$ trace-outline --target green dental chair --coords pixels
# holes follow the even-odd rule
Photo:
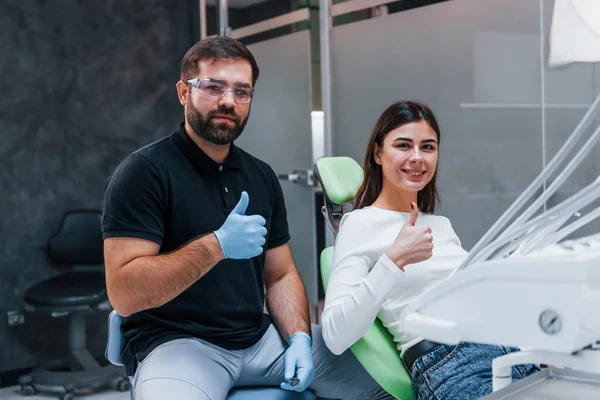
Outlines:
[[[415,400],[410,376],[404,365],[391,335],[377,318],[373,324],[359,341],[349,348],[364,368],[377,383],[390,394],[401,400]],[[326,157],[318,160],[315,167],[315,174],[323,189],[325,205],[321,208],[328,225],[336,235],[338,230],[338,226],[344,212],[344,204],[351,202],[363,179],[363,169],[350,157]],[[326,292],[335,248],[329,247],[323,250],[320,256],[321,275],[324,288]]]

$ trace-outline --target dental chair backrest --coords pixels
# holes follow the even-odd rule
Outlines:
[[[391,335],[377,318],[364,335],[350,349],[362,366],[381,387],[397,399],[404,400],[414,400],[415,396],[412,389],[412,384],[410,376],[404,365]],[[352,201],[364,178],[362,168],[350,157],[326,157],[319,160],[315,166],[315,175],[319,181],[323,190],[325,204],[321,209],[331,230],[337,235],[339,223],[347,205]],[[334,246],[324,248],[320,256],[320,269],[324,290],[327,291],[331,266],[332,267]]]

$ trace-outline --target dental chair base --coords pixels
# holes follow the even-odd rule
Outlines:
[[[600,380],[600,348],[594,347],[590,347],[572,355],[568,355],[550,352],[534,351],[524,351],[513,353],[494,359],[492,363],[493,387],[494,392],[498,391],[508,386],[512,383],[511,370],[512,366],[526,364],[540,364],[551,365],[557,368],[563,368],[578,371],[586,371],[596,376]]]
[[[537,399],[552,400],[587,400],[600,398],[600,375],[590,374],[569,369],[561,368],[549,367],[526,378],[516,381],[506,388],[496,391],[480,399],[483,400],[533,400]]]

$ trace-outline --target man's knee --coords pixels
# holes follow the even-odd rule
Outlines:
[[[153,350],[139,366],[134,379],[134,390],[137,400],[172,399],[197,399],[224,400],[229,390],[237,379],[241,367],[234,358],[214,346],[195,339],[177,339],[160,346]]]
[[[137,383],[134,389],[135,400],[162,400],[167,399],[190,400],[225,400],[221,399],[211,398],[203,389],[189,382],[183,380],[171,378],[153,378]]]

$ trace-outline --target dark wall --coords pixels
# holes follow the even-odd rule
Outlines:
[[[23,293],[30,286],[62,271],[46,259],[44,248],[48,239],[58,227],[61,217],[67,210],[79,208],[101,208],[105,179],[122,158],[137,148],[169,133],[183,115],[175,91],[181,57],[197,37],[193,30],[194,1],[170,0],[123,0],[115,1],[93,0],[1,0],[0,5],[0,326],[0,372],[24,368],[64,355],[66,351],[66,318],[53,319],[43,314],[27,313],[25,325],[14,328],[7,327],[6,310],[23,308]],[[90,329],[90,349],[96,354],[104,353],[106,313],[92,318]]]

